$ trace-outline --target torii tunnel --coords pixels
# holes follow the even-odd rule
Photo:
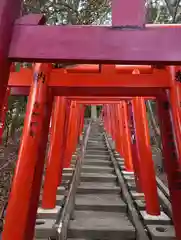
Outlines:
[[[63,181],[63,170],[71,166],[72,157],[81,141],[83,135],[86,140],[84,128],[84,113],[87,105],[101,105],[102,109],[100,114],[99,121],[103,126],[103,130],[115,145],[115,151],[123,160],[126,173],[133,172],[137,191],[144,194],[146,214],[153,216],[160,216],[161,211],[157,188],[157,183],[152,156],[148,124],[145,101],[150,100],[156,101],[162,145],[163,162],[168,181],[168,185],[172,210],[172,219],[175,230],[176,239],[181,240],[181,210],[180,206],[181,198],[181,112],[180,108],[181,98],[181,46],[180,41],[181,25],[145,25],[145,0],[112,0],[112,26],[45,26],[45,16],[34,14],[27,15],[19,18],[21,0],[0,0],[0,110],[1,127],[0,136],[2,138],[9,95],[16,95],[28,96],[26,113],[17,162],[5,217],[5,222],[2,235],[3,240],[33,240],[40,193],[42,197],[41,205],[43,209],[55,209],[57,188]],[[32,62],[32,68],[21,68],[19,72],[14,71],[14,62]],[[58,69],[53,68],[53,63],[74,64]],[[49,152],[45,152],[49,141]],[[69,210],[63,207],[63,213]],[[60,235],[60,226],[56,230]],[[70,198],[71,191],[67,194]],[[44,184],[42,189],[42,178]]]
[[[145,193],[146,209],[150,215],[158,215],[160,211],[158,200],[154,169],[150,147],[148,124],[146,114],[145,100],[156,100],[158,104],[158,112],[160,119],[160,126],[163,143],[164,164],[167,175],[172,202],[173,216],[176,222],[181,218],[177,207],[180,200],[179,187],[179,176],[180,160],[172,161],[176,154],[180,154],[180,112],[179,108],[180,98],[180,83],[174,80],[179,71],[180,67],[166,67],[158,68],[150,66],[144,66],[134,65],[130,66],[118,65],[81,65],[69,67],[65,69],[52,69],[51,64],[42,64],[36,63],[32,69],[22,67],[19,72],[14,72],[12,65],[4,106],[7,106],[7,95],[29,95],[21,146],[19,151],[18,160],[6,216],[6,222],[3,234],[6,238],[6,229],[12,228],[13,218],[23,209],[23,213],[16,225],[16,231],[12,234],[23,234],[23,228],[28,220],[29,225],[28,232],[32,234],[34,229],[44,163],[45,154],[44,150],[47,142],[50,120],[52,115],[50,147],[47,163],[42,202],[42,207],[46,209],[55,208],[57,187],[60,183],[63,168],[70,167],[72,155],[75,151],[78,139],[82,133],[85,105],[102,105],[101,119],[107,132],[115,142],[117,151],[125,160],[126,171],[134,171],[135,175],[137,188]],[[177,144],[178,151],[173,152],[173,143]],[[172,139],[170,133],[174,132],[173,125],[176,130]],[[136,141],[130,141],[133,134]],[[3,123],[5,114],[1,117]],[[37,175],[32,174],[36,169]],[[30,215],[33,222],[30,224]],[[21,228],[17,231],[19,223]]]

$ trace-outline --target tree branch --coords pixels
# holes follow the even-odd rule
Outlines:
[[[176,23],[177,14],[179,5],[181,1],[181,0],[177,0],[177,2],[175,8],[174,14],[173,17],[173,21],[171,22]]]
[[[165,2],[168,9],[169,13],[172,17],[173,19],[174,15],[174,12],[172,7],[170,3],[170,0],[164,0],[164,2]]]

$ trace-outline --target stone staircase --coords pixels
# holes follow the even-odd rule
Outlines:
[[[135,229],[127,216],[127,206],[121,197],[121,190],[117,182],[117,178],[107,149],[105,143],[103,134],[101,132],[101,128],[97,123],[93,123],[88,141],[84,160],[82,166],[81,171],[80,184],[77,190],[75,200],[75,206],[73,216],[70,220],[67,235],[69,240],[106,240],[135,239],[136,237]],[[57,191],[57,205],[55,209],[47,210],[39,208],[37,218],[37,223],[35,231],[35,239],[47,240],[49,236],[55,236],[55,231],[52,227],[55,222],[57,215],[61,209],[62,202],[64,198],[65,191],[64,186],[60,186]],[[64,169],[63,178],[66,181],[70,180],[76,162],[73,158],[72,164],[70,169]]]
[[[92,128],[88,142],[86,153],[81,172],[81,180],[80,185],[77,190],[75,201],[75,206],[73,218],[69,223],[68,234],[68,240],[79,239],[86,240],[90,239],[92,240],[105,239],[114,240],[135,239],[135,230],[127,215],[127,207],[121,198],[121,190],[117,183],[117,178],[104,142],[104,138],[100,131],[99,126],[94,125]]]

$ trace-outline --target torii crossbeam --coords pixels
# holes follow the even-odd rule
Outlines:
[[[101,71],[98,71],[98,65],[92,65],[92,67],[88,69],[83,65],[83,66],[67,69],[52,69],[50,73],[50,78],[48,86],[52,88],[54,95],[71,96],[79,95],[82,96],[87,95],[92,96],[90,95],[109,96],[127,96],[132,95],[139,96],[155,96],[159,94],[162,89],[169,89],[171,85],[171,77],[170,70],[165,68],[161,69],[152,68],[149,66],[146,68],[142,68],[141,66],[137,66],[137,68],[131,67],[118,66],[110,65],[101,65]],[[11,93],[14,95],[28,95],[29,90],[33,80],[33,72],[31,69],[21,68],[19,72],[11,72],[8,84],[11,89]],[[135,70],[138,70],[143,71],[143,73],[137,74],[131,73]]]

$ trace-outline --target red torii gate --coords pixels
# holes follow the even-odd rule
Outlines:
[[[93,63],[154,64],[180,64],[181,60],[180,53],[181,52],[180,39],[181,31],[180,26],[167,27],[157,26],[145,26],[144,18],[145,14],[145,4],[144,0],[127,1],[117,0],[112,0],[113,25],[105,27],[75,26],[36,26],[43,23],[43,18],[28,16],[17,21],[13,24],[20,14],[21,0],[1,0],[0,5],[0,50],[0,71],[1,75],[0,98],[0,110],[2,107],[8,82],[9,66],[10,61],[17,61],[62,62]],[[174,120],[175,130],[172,121],[172,117],[177,115],[177,108],[171,111],[170,102],[175,98],[170,92],[164,90],[159,94],[158,101],[161,122],[160,123],[163,139],[163,145],[165,158],[165,162],[172,162],[172,167],[169,171],[173,171],[173,169],[180,169],[180,155],[178,138],[174,138],[179,128]],[[26,237],[23,232],[17,232],[21,230],[9,227],[14,225],[13,219],[6,222],[3,239],[8,240],[8,225],[13,237],[19,236],[19,239],[31,239],[33,226],[33,218],[36,207],[32,208],[34,202],[33,201],[23,214],[22,230],[27,228]],[[169,185],[173,206],[173,212],[177,238],[181,240],[181,230],[180,232],[181,219],[178,207],[181,199],[180,187],[175,184],[180,182],[179,170],[175,177],[176,179],[170,178],[168,182],[175,183]],[[32,114],[37,106],[35,103],[36,98],[37,88],[43,93],[39,99],[39,117],[37,119],[43,118],[43,105],[47,99],[46,89],[39,83],[35,82],[31,89],[31,104],[28,105],[30,116],[26,118],[25,125],[32,122]],[[40,139],[45,142],[46,137],[42,138],[40,134],[42,128],[44,127],[42,121],[39,121],[39,126],[36,132],[37,141],[33,141],[28,135],[24,145],[26,146],[31,143],[36,153],[37,151],[37,145]],[[37,182],[35,180],[30,197],[36,196],[38,191]],[[25,217],[29,211],[29,220]],[[27,219],[32,224],[27,226]],[[26,147],[21,150],[23,152],[28,149]],[[116,95],[113,91],[112,89],[111,95]],[[23,134],[26,134],[26,126]],[[19,174],[17,169],[15,176]],[[101,93],[95,91],[96,95]],[[69,88],[64,94],[69,92]],[[89,93],[84,91],[84,95]],[[43,160],[43,151],[41,155]],[[129,16],[127,13],[129,8]],[[36,165],[36,157],[34,162]],[[53,47],[49,48],[50,44]],[[46,121],[46,128],[48,125]]]
[[[72,96],[76,95],[83,96],[87,95],[88,96],[94,95],[105,96],[155,96],[160,93],[160,90],[163,89],[170,88],[171,81],[170,80],[171,76],[170,72],[166,69],[155,69],[157,68],[150,69],[144,73],[136,74],[132,73],[131,75],[132,71],[116,71],[115,65],[103,65],[100,71],[96,72],[92,71],[86,72],[77,71],[77,68],[67,69],[51,69],[48,86],[52,88],[52,91],[54,95]],[[21,68],[20,72],[11,72],[10,77],[8,84],[12,89],[12,94],[17,94],[27,95],[32,82],[32,69],[26,69]],[[127,68],[122,67],[123,70]]]
[[[56,70],[56,75],[50,75],[54,71],[49,67],[44,69],[44,73],[43,75],[40,67],[39,71],[40,75],[37,74],[36,69],[36,64],[35,66],[34,75],[31,69],[21,69],[21,71],[17,73],[12,73],[10,79],[9,83],[9,87],[18,88],[24,87],[29,88],[32,82],[33,77],[36,78],[39,76],[40,80],[46,81],[44,80],[47,79],[43,77],[47,75],[49,81],[47,81],[47,86],[51,91],[54,86],[51,82],[52,81],[56,82],[56,88],[60,88],[69,84],[72,88],[77,86],[77,81],[74,80],[78,79],[77,77],[77,73],[75,74],[76,70],[71,69],[72,73],[67,73],[67,70]],[[55,167],[60,166],[61,163],[59,157],[55,162],[55,155],[57,156],[58,152],[58,148],[54,147],[54,159],[55,163],[53,168],[52,166],[52,162],[49,161],[49,166],[47,170],[47,174],[45,180],[45,188],[43,200],[43,207],[48,207],[53,206],[55,199],[56,188],[59,180],[58,176],[59,172],[58,171],[56,176],[55,171]],[[142,103],[135,99],[135,101],[133,101],[134,105],[133,105],[136,110],[134,112],[135,117],[137,117],[137,125],[136,129],[140,132],[135,136],[139,137],[136,142],[139,142],[139,150],[142,155],[142,159],[147,157],[148,161],[148,167],[151,162],[151,152],[147,151],[144,145],[146,143],[142,141],[146,135],[147,142],[149,138],[147,133],[142,131],[140,127],[140,111],[142,111],[144,117],[146,113],[144,113],[143,107],[143,103]],[[157,70],[153,70],[150,75],[144,74],[130,74],[121,73],[120,77],[121,76],[125,77],[135,85],[134,80],[135,76],[139,77],[137,80],[147,76],[152,76],[151,80],[155,77],[164,77],[164,82],[163,80],[161,88],[159,84],[159,90],[163,89],[163,84],[166,89],[171,89],[176,87],[172,83],[172,76],[170,72],[170,68],[167,69]],[[146,176],[153,176],[154,180],[154,174],[150,174],[153,166],[148,168],[149,172],[150,170],[149,174],[145,171],[143,176],[145,176],[144,180],[141,185],[148,185],[152,182],[153,184],[153,189],[150,184],[150,188],[144,186],[144,190],[149,214],[150,213],[158,213],[158,206],[156,190],[156,185],[154,185],[154,181],[147,181],[149,180]],[[92,78],[92,85],[94,84],[96,89],[101,86],[105,86],[107,83],[107,87],[112,85],[109,80],[105,81],[105,76],[109,79],[112,77],[117,77],[120,75],[114,75],[114,68],[111,66],[106,66],[103,68],[110,70],[102,73],[98,73],[97,77],[94,72],[95,79],[93,77],[92,73],[90,72],[82,75],[82,78],[87,79],[90,74]],[[73,149],[75,149],[75,142],[71,142],[74,144],[66,150],[66,163],[69,164],[65,166],[69,166],[70,157],[72,153]],[[124,146],[125,151],[127,152],[125,158],[129,160],[131,152],[130,146],[129,133],[127,132],[125,136],[127,136],[129,144],[126,146]],[[122,78],[114,82],[116,87],[124,86],[123,84],[127,84],[128,91],[131,95],[133,94],[129,89],[129,84],[124,81],[122,84]],[[83,89],[88,88],[91,84],[91,79],[87,82],[82,80],[79,82],[79,86],[83,87]],[[59,121],[60,117],[63,117],[65,115],[59,115],[56,111],[60,112],[55,107],[55,112],[54,122]],[[52,139],[52,144],[55,146],[58,144],[58,140],[61,141],[57,137],[56,133]],[[72,97],[67,98],[79,102],[80,98],[85,98],[81,103],[85,103],[86,99],[85,97]],[[124,110],[125,109],[123,114],[126,119],[123,124],[127,124],[128,118],[126,117],[127,113],[125,111],[126,109],[123,103]],[[109,127],[108,131],[113,131],[112,133],[114,139],[117,138],[114,131],[111,126],[111,130]],[[112,97],[112,102],[117,103],[116,102],[119,97]],[[135,162],[135,174],[137,171],[137,175],[139,175],[139,170],[136,171],[136,167],[139,168]],[[166,163],[168,169],[174,164]],[[128,169],[132,168],[129,162],[126,165]],[[167,171],[169,176],[169,171],[177,171],[177,167],[171,170]],[[58,128],[56,126],[56,132],[59,128],[61,132],[62,126]],[[53,181],[57,182],[56,183],[53,188],[52,185]],[[93,98],[90,100],[97,99],[101,97],[92,97]],[[53,170],[55,179],[52,178],[52,172]],[[145,124],[145,117],[141,123]],[[122,147],[118,146],[118,147],[122,153]],[[145,81],[145,84],[150,84],[149,81]],[[52,78],[57,75],[57,80]],[[114,121],[113,115],[111,114],[112,121]],[[82,73],[80,75],[80,67],[78,75],[80,77]],[[22,75],[26,81],[20,78]],[[125,99],[130,99],[130,97],[125,97]],[[60,98],[57,98],[58,102],[60,101]],[[171,180],[170,182],[171,186],[173,183]],[[28,78],[27,72],[29,75],[31,71],[31,73]],[[158,86],[157,82],[153,83]],[[149,86],[144,87],[146,90]],[[159,95],[156,93],[158,100]],[[123,95],[120,100],[124,99]],[[71,81],[68,83],[69,77]],[[57,81],[61,79],[61,83]],[[33,81],[33,85],[37,82]],[[38,81],[40,85],[42,81]],[[102,91],[104,95],[104,87]],[[113,108],[111,112],[115,112]],[[73,110],[72,114],[76,114]],[[128,124],[126,128],[128,132]],[[140,83],[135,83],[140,86]],[[51,158],[51,150],[50,153],[50,160]],[[62,105],[61,109],[65,107]],[[69,125],[70,129],[71,127],[70,123]],[[146,164],[144,168],[146,170]],[[75,125],[73,128],[76,129]],[[59,109],[61,107],[56,107]],[[153,196],[155,192],[155,197]],[[65,81],[66,78],[67,84]],[[175,101],[172,102],[175,104]],[[71,139],[74,136],[72,135]],[[61,122],[63,123],[63,119]],[[72,134],[76,134],[75,132]],[[152,93],[153,96],[153,90]],[[117,144],[120,145],[120,143]],[[23,156],[22,159],[23,161]]]

